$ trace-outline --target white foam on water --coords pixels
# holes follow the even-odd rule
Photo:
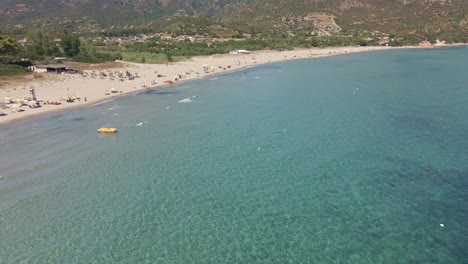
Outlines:
[[[104,100],[106,101],[102,101],[91,105],[91,106],[95,106],[106,103],[114,101],[115,100]]]
[[[182,103],[189,103],[193,101],[189,98],[184,98],[186,99],[183,99],[177,102]]]
[[[138,123],[137,126],[142,126],[143,124],[147,124],[148,122],[149,121],[145,121]]]
[[[170,109],[172,107],[167,106],[169,107],[164,108],[166,109]]]
[[[212,78],[208,80],[213,80],[211,81],[216,80],[219,78],[215,77],[216,78]]]
[[[198,96],[193,96],[190,98],[196,98]]]
[[[118,116],[120,114],[116,113],[115,112],[114,116]]]
[[[114,106],[107,109],[108,110],[111,111],[109,110],[114,110],[120,107],[118,106]]]

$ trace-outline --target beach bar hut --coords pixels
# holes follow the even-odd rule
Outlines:
[[[39,65],[38,64],[37,69],[42,70],[40,69],[44,70],[49,73],[60,73],[58,74],[64,73],[68,73],[75,74],[80,72],[78,70],[67,67],[64,65],[60,64],[56,64],[54,65]]]
[[[49,73],[59,73],[66,72],[67,70],[67,68],[65,66],[61,65],[47,65],[46,67],[46,71]]]

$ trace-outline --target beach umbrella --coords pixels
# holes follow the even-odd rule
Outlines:
[[[68,99],[73,99],[71,100],[77,99],[77,97],[75,93],[71,92],[67,94]]]

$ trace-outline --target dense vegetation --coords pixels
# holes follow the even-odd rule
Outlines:
[[[129,36],[143,33],[166,32],[178,35],[183,34],[204,34],[210,37],[230,37],[246,33],[255,35],[260,33],[265,34],[305,31],[312,31],[316,25],[304,18],[313,12],[323,12],[333,16],[338,25],[345,31],[396,33],[400,37],[414,41],[442,39],[451,42],[468,42],[468,7],[466,0],[352,0],[284,0],[280,1],[268,0],[166,0],[162,1],[148,0],[123,1],[109,0],[90,1],[86,0],[60,1],[30,1],[26,4],[19,0],[10,0],[3,4],[0,13],[0,26],[6,35],[22,35],[21,31],[31,27],[61,30],[65,29],[71,32],[77,32],[81,36],[88,34],[107,36]]]
[[[29,72],[28,68],[17,65],[11,64],[0,64],[0,76],[12,76],[27,73]]]
[[[105,36],[114,35],[114,31],[104,32],[102,37],[96,37],[82,41],[77,34],[71,34],[67,31],[59,32],[60,31],[35,29],[25,33],[28,42],[20,45],[12,38],[0,37],[0,47],[2,51],[2,62],[7,65],[15,61],[25,60],[43,64],[55,63],[54,57],[67,57],[76,62],[97,63],[108,61],[119,60],[142,63],[164,63],[197,55],[223,54],[238,49],[254,50],[277,49],[291,49],[295,47],[301,47],[306,48],[315,47],[371,45],[378,45],[377,38],[369,39],[363,34],[345,32],[346,34],[324,37],[319,37],[306,31],[300,31],[293,34],[275,33],[265,34],[259,33],[250,35],[246,38],[242,38],[242,34],[236,33],[227,39],[209,39],[193,42],[188,38],[184,40],[163,39],[159,37],[154,37],[141,42],[128,42],[124,44],[112,43],[104,43]],[[406,44],[413,44],[410,40],[398,41],[396,34],[390,34],[391,40],[388,45],[396,46]],[[184,26],[177,29],[186,34],[197,34],[201,32],[189,27]],[[9,71],[5,70],[2,74],[10,74],[24,72],[12,67]],[[205,22],[195,25],[209,28]],[[136,33],[139,31],[128,31],[128,33]],[[174,37],[181,32],[174,32]]]
[[[17,42],[14,39],[6,37],[0,36],[0,63],[9,62],[19,51],[19,46]]]
[[[17,56],[20,51],[20,47],[14,39],[6,37],[0,36],[0,76],[11,76],[25,73],[29,72],[27,67],[31,64],[19,62],[15,64],[15,60]]]

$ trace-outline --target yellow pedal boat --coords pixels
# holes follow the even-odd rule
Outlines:
[[[97,132],[102,133],[115,133],[117,132],[117,128],[110,128],[106,127],[102,127],[98,129],[97,128]]]

